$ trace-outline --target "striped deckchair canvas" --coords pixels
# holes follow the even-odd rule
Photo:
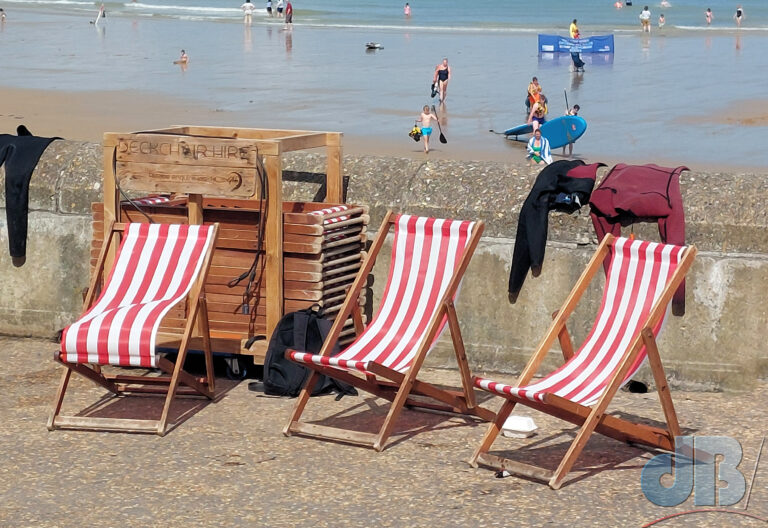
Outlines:
[[[461,280],[483,229],[482,222],[449,220],[388,213],[366,261],[350,292],[320,355],[288,350],[287,357],[316,371],[352,384],[359,388],[394,401],[392,409],[379,434],[371,435],[333,432],[330,428],[300,423],[299,419],[314,382],[313,376],[301,394],[286,434],[297,433],[326,438],[332,438],[370,446],[379,450],[384,447],[394,419],[409,395],[406,380],[414,380],[425,357],[434,346],[448,323],[466,387],[461,397],[433,388],[420,387],[453,411],[489,416],[493,415],[475,405],[457,319],[453,305]],[[395,227],[388,278],[377,313],[368,325],[346,349],[332,357],[330,352],[340,330],[340,326],[350,315],[361,319],[356,301],[391,225]],[[388,389],[392,381],[402,388],[394,391]],[[377,376],[389,381],[388,385],[378,383]],[[358,372],[361,376],[351,375],[349,371]]]
[[[128,367],[159,368],[173,375],[169,378],[144,378],[154,385],[164,381],[172,395],[180,381],[201,395],[212,397],[213,379],[211,371],[205,384],[174,372],[173,363],[156,355],[156,340],[161,322],[171,309],[186,299],[189,320],[180,339],[181,347],[177,360],[182,364],[201,303],[205,312],[202,290],[219,226],[130,223],[114,225],[112,233],[123,232],[123,237],[108,278],[101,289],[98,299],[93,301],[103,269],[108,246],[113,236],[108,237],[86,300],[86,310],[79,320],[63,330],[60,351],[55,358],[67,368],[64,375],[67,381],[72,371],[80,373],[114,392],[141,392],[137,377],[103,374],[98,366],[105,365]],[[64,394],[61,390],[48,427],[89,428],[123,429],[123,424],[101,418],[66,417],[58,414]],[[129,429],[164,433],[167,412],[165,408],[162,421],[130,420]],[[207,314],[203,313],[202,335],[207,356],[211,356],[207,334]]]
[[[605,238],[588,269],[577,284],[517,383],[512,385],[474,377],[475,386],[509,399],[500,411],[473,459],[474,466],[479,461],[488,465],[503,465],[506,470],[516,466],[522,474],[526,468],[507,460],[502,461],[486,452],[516,403],[521,403],[583,425],[580,436],[588,435],[594,430],[621,439],[667,448],[672,447],[679,429],[655,342],[665,318],[672,294],[687,272],[697,251],[693,248],[612,237]],[[669,431],[629,423],[603,414],[607,405],[617,390],[634,376],[647,357],[650,362],[668,422]],[[610,264],[601,304],[592,329],[579,349],[573,354],[565,322],[595,271],[607,254]],[[556,338],[560,338],[565,360],[564,365],[537,381],[531,381],[544,355]],[[560,468],[549,476],[551,487],[557,488],[581,450],[582,445],[569,451]]]

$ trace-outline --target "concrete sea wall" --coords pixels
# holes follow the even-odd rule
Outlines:
[[[348,202],[370,205],[372,232],[388,209],[415,214],[485,220],[485,234],[467,273],[457,306],[472,369],[518,372],[546,330],[552,312],[558,308],[583,269],[597,243],[586,208],[574,215],[551,213],[546,257],[541,277],[528,279],[515,306],[507,303],[506,286],[519,210],[538,172],[536,168],[512,164],[347,156],[343,158]],[[660,340],[661,353],[672,382],[694,388],[744,390],[756,379],[768,377],[768,305],[765,292],[768,273],[768,172],[750,174],[685,172],[681,178],[688,241],[696,244],[700,251],[687,283],[687,310],[684,318],[670,317]],[[31,181],[27,263],[14,269],[8,256],[4,195],[0,197],[0,334],[50,337],[80,313],[82,289],[87,286],[91,201],[101,201],[102,152],[100,145],[57,140],[44,153]],[[323,194],[318,175],[325,170],[323,154],[297,154],[287,158],[284,168],[286,198],[308,200]],[[600,277],[588,292],[568,325],[577,343],[586,336],[600,300],[602,281]],[[431,366],[455,366],[447,334],[429,359]],[[387,259],[380,259],[375,269],[374,292],[380,294]],[[636,236],[658,239],[655,225],[648,224],[635,227]],[[554,348],[548,366],[557,365],[559,352]],[[4,173],[0,168],[0,185],[4,186]],[[640,376],[650,380],[647,370]]]

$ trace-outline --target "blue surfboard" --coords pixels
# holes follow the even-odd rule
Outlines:
[[[584,134],[587,128],[587,124],[585,120],[578,116],[562,116],[546,121],[541,127],[542,134],[549,142],[552,149],[563,147],[568,144],[574,142]],[[525,124],[509,129],[504,132],[508,139],[518,139],[518,136],[532,133],[532,125]]]
[[[533,129],[531,124],[522,124],[504,131],[504,135],[509,136],[516,136],[528,134],[532,133]]]

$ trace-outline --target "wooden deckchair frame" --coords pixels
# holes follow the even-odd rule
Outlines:
[[[289,422],[283,431],[286,436],[295,434],[371,447],[377,451],[384,449],[393,430],[394,423],[404,406],[473,415],[487,421],[494,417],[494,413],[477,405],[462,337],[453,299],[484,229],[484,222],[477,221],[459,263],[420,342],[412,364],[405,374],[370,361],[367,369],[371,374],[364,377],[353,372],[311,363],[300,363],[313,370],[298,398]],[[366,433],[298,421],[321,374],[340,380],[360,389],[390,401],[391,407],[378,433]],[[320,351],[320,356],[329,356],[339,337],[343,323],[352,315],[358,336],[364,329],[362,315],[358,299],[372,269],[389,231],[396,221],[395,215],[388,210],[365,260]],[[464,391],[444,390],[416,378],[439,328],[439,323],[446,315]],[[412,395],[426,396],[440,403],[435,403],[412,399]]]
[[[163,341],[180,340],[176,361],[172,362],[164,357],[157,358],[157,367],[168,375],[155,377],[118,374],[105,374],[100,365],[67,362],[62,360],[60,350],[54,354],[54,360],[66,367],[61,379],[47,425],[49,430],[68,429],[155,433],[162,436],[167,432],[169,413],[172,402],[176,396],[202,396],[213,400],[215,388],[213,364],[206,301],[203,290],[218,232],[218,224],[213,225],[213,239],[205,256],[200,271],[187,296],[187,321],[182,334],[162,334]],[[164,396],[165,400],[160,420],[108,418],[85,416],[69,416],[59,414],[72,372],[77,373],[110,391],[115,395],[142,393]],[[96,268],[84,301],[83,314],[87,311],[96,300],[105,272],[105,265],[113,240],[126,230],[128,224],[111,222],[99,255]],[[194,329],[202,338],[206,372],[206,378],[197,378],[182,370]]]
[[[594,431],[621,441],[635,443],[670,451],[675,449],[675,437],[680,435],[680,428],[658,349],[653,329],[663,316],[672,296],[692,265],[697,250],[695,246],[689,246],[684,251],[674,273],[651,310],[642,328],[633,338],[605,391],[593,407],[588,407],[552,394],[544,394],[544,402],[534,401],[508,394],[503,395],[505,402],[489,426],[483,439],[469,462],[473,467],[482,465],[546,482],[554,489],[559,489]],[[489,450],[501,431],[502,427],[517,403],[527,406],[577,425],[581,427],[557,468],[553,471],[490,454]],[[644,345],[667,424],[666,429],[636,423],[605,414],[606,410]],[[555,340],[559,340],[565,362],[574,355],[572,343],[566,324],[586,289],[608,255],[614,236],[607,233],[560,310],[554,314],[553,322],[517,381],[516,386],[524,386],[530,383]]]

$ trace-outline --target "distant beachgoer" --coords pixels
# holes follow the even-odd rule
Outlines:
[[[579,29],[577,23],[577,19],[573,19],[572,24],[571,22],[569,30],[570,34],[570,38],[575,39],[581,38],[580,37]]]
[[[0,21],[3,21],[3,23],[6,19],[6,14],[2,8],[0,8]]]
[[[625,5],[628,6],[632,6],[633,4],[632,5],[632,0],[626,0]]]
[[[706,24],[709,26],[710,25],[711,25],[713,18],[713,14],[711,10],[711,8],[707,8],[707,10],[705,13]]]
[[[741,21],[745,18],[744,14],[744,10],[740,4],[737,8],[733,18],[735,19],[738,27],[742,26],[741,25]]]
[[[550,164],[552,160],[549,142],[546,138],[542,137],[541,130],[537,128],[527,145],[528,158],[531,165],[543,163]]]
[[[660,3],[660,7],[666,8],[671,7],[671,4],[666,0],[662,0]]]
[[[571,108],[567,110],[565,114],[567,116],[578,116],[580,109],[580,105],[576,104]],[[567,146],[569,150],[568,156],[571,157],[573,153],[573,141],[562,147],[562,152],[565,156],[566,146]],[[574,128],[575,130],[575,125]]]
[[[292,24],[293,8],[291,2],[288,0],[286,4],[285,15],[285,19],[286,27],[291,26],[292,28]]]
[[[278,17],[281,18],[283,17],[284,7],[284,0],[278,0],[276,7]]]
[[[448,63],[448,59],[444,58],[441,63],[436,66],[433,79],[433,83],[437,83],[438,87],[439,99],[441,103],[445,101],[447,92],[447,87],[448,83],[451,78],[451,69]]]
[[[546,115],[548,112],[546,96],[543,93],[539,95],[538,100],[532,105],[530,113],[528,117],[527,123],[532,124],[534,132],[535,131],[546,122]]]
[[[623,6],[622,2],[619,0],[617,0],[614,5],[615,8],[617,9],[621,9]]]
[[[641,22],[642,32],[650,32],[650,25],[651,13],[648,7],[649,6],[645,6],[639,17]]]
[[[424,140],[425,153],[429,153],[429,139],[432,132],[431,121],[433,119],[437,120],[438,118],[435,114],[431,112],[429,106],[425,105],[421,114],[417,122],[421,122],[421,133]]]
[[[409,4],[410,3],[406,3],[404,7],[404,14],[406,17],[410,17],[411,15],[411,8]]]
[[[665,23],[665,17],[663,13],[659,15],[658,26],[660,29],[664,27]]]
[[[272,5],[272,0],[267,0],[266,6],[266,10],[268,14],[269,18],[273,16]]]
[[[181,52],[180,56],[178,60],[174,61],[174,64],[178,64],[185,65],[189,62],[189,58],[187,54],[183,48]]]
[[[526,105],[527,111],[530,112],[530,109],[533,104],[538,101],[539,95],[541,93],[542,89],[538,81],[537,77],[534,76],[529,84],[527,92]]]
[[[244,14],[244,23],[251,25],[252,21],[252,15],[255,10],[255,6],[251,2],[251,0],[245,0],[245,3],[240,6]]]

